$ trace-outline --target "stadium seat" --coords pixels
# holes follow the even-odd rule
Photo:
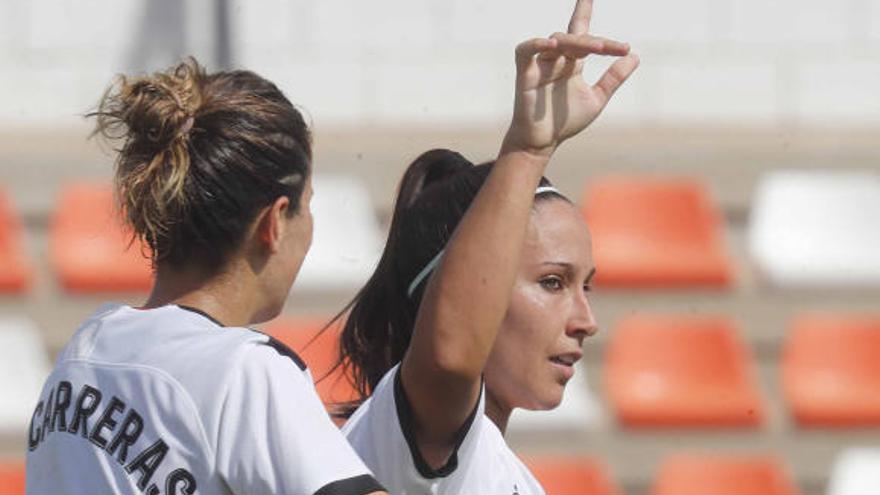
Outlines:
[[[562,402],[557,408],[549,411],[534,411],[516,408],[512,414],[508,427],[509,432],[555,432],[588,429],[600,423],[600,410],[599,399],[595,397],[589,388],[586,376],[586,368],[578,364],[573,378],[566,386]]]
[[[5,461],[0,463],[0,495],[25,495],[25,466],[24,462]]]
[[[22,227],[10,200],[4,190],[0,189],[0,293],[20,293],[26,291],[30,285],[32,277],[32,269],[26,259],[22,244]]]
[[[747,427],[759,425],[763,420],[763,409],[759,393],[753,380],[751,354],[738,337],[735,325],[726,317],[681,315],[637,315],[625,319],[613,330],[606,355],[605,384],[612,406],[621,424],[634,427]]]
[[[732,281],[732,267],[724,248],[723,219],[704,184],[696,179],[610,177],[591,182],[585,190],[582,211],[592,232],[595,264],[598,268],[595,281],[597,285],[609,287],[717,287],[727,287]]]
[[[779,171],[769,173],[762,178],[755,194],[749,226],[749,251],[754,263],[767,283],[779,287],[828,286],[880,286],[880,221],[877,213],[880,209],[880,174],[831,171]]]
[[[605,467],[593,459],[581,457],[528,457],[523,460],[532,473],[538,480],[548,495],[579,495],[583,494],[596,495],[615,495],[620,492],[607,473]]]
[[[124,230],[122,222],[115,213],[111,187],[105,184],[80,182],[66,185],[61,192],[58,203],[50,221],[50,259],[61,285],[67,290],[73,292],[143,292],[150,289],[152,281],[152,271],[145,249],[137,242],[131,243],[130,235]]]
[[[827,495],[875,495],[880,494],[880,448],[849,448],[839,455],[833,466],[828,487]]]
[[[871,315],[842,315],[813,313],[795,318],[790,327],[781,358],[783,392],[792,414],[798,423],[804,426],[880,426],[880,313]]]
[[[50,365],[38,329],[31,321],[21,318],[0,318],[0,391],[0,434],[22,434],[26,431],[44,381],[50,372]]]
[[[661,466],[650,495],[796,495],[800,492],[789,478],[785,470],[774,459],[765,457],[751,457],[707,455],[679,455],[666,460]]]
[[[282,316],[267,324],[265,329],[266,333],[276,338],[295,351],[307,363],[318,393],[328,410],[332,409],[335,404],[343,403],[356,399],[358,396],[350,380],[346,378],[340,369],[333,370],[338,358],[339,326],[332,326],[319,335],[321,330],[327,322],[327,319]]]
[[[314,174],[313,179],[314,195],[311,202],[311,209],[314,220],[314,230],[312,246],[304,261],[294,287],[294,292],[301,290],[318,292],[354,290],[360,287],[368,280],[379,259],[384,241],[370,196],[364,184],[354,176]]]

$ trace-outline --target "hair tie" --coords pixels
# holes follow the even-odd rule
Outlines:
[[[194,118],[192,115],[188,115],[187,118],[181,127],[179,131],[178,136],[185,136],[189,133],[192,128],[194,124]]]
[[[543,193],[553,193],[564,197],[564,195],[556,188],[552,186],[541,186],[537,188],[535,192],[535,196],[539,195]]]

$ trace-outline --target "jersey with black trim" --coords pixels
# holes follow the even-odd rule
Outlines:
[[[485,414],[484,389],[470,417],[459,431],[456,448],[445,466],[432,470],[423,459],[414,441],[411,407],[401,383],[398,364],[383,377],[370,398],[361,405],[343,427],[346,437],[379,481],[394,495],[412,495],[433,494],[437,495],[470,494],[493,495],[544,495],[544,490],[527,468],[511,450],[497,427]]]
[[[310,373],[294,353],[264,334],[245,328],[224,327],[201,312],[172,305],[146,310],[110,304],[97,311],[77,331],[60,354],[37,403],[29,431],[25,489],[28,495],[107,494],[191,494],[216,495],[244,494],[361,495],[382,489],[327,415],[315,390]]]

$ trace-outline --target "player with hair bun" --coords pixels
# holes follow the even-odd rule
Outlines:
[[[454,151],[434,150],[424,154],[409,166],[402,179],[386,246],[376,271],[348,308],[341,339],[342,365],[349,369],[364,400],[343,427],[346,437],[391,494],[428,494],[533,495],[545,492],[508,447],[503,436],[513,408],[550,409],[557,406],[580,358],[583,339],[597,330],[587,295],[594,272],[589,232],[577,209],[542,176],[556,147],[588,126],[639,64],[627,45],[587,34],[592,0],[578,0],[568,32],[524,42],[516,50],[517,77],[513,119],[496,161],[476,167]],[[594,86],[582,79],[583,58],[591,54],[620,56]]]
[[[280,342],[247,327],[278,315],[312,241],[310,133],[301,115],[274,84],[249,71],[205,72],[192,58],[170,70],[145,77],[122,77],[105,95],[95,113],[97,133],[120,143],[116,165],[116,193],[123,213],[135,236],[149,247],[157,279],[144,306],[105,305],[85,321],[60,354],[36,405],[29,432],[26,480],[28,495],[103,494],[242,494],[359,495],[384,492],[326,414],[304,363]]]

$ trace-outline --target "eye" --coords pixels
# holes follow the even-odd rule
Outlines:
[[[593,289],[592,285],[588,284],[584,284],[583,286],[583,290],[585,293],[589,293],[593,291]]]
[[[541,279],[539,282],[543,288],[549,291],[554,292],[560,291],[564,289],[564,285],[563,281],[560,277],[556,276],[549,276]]]

